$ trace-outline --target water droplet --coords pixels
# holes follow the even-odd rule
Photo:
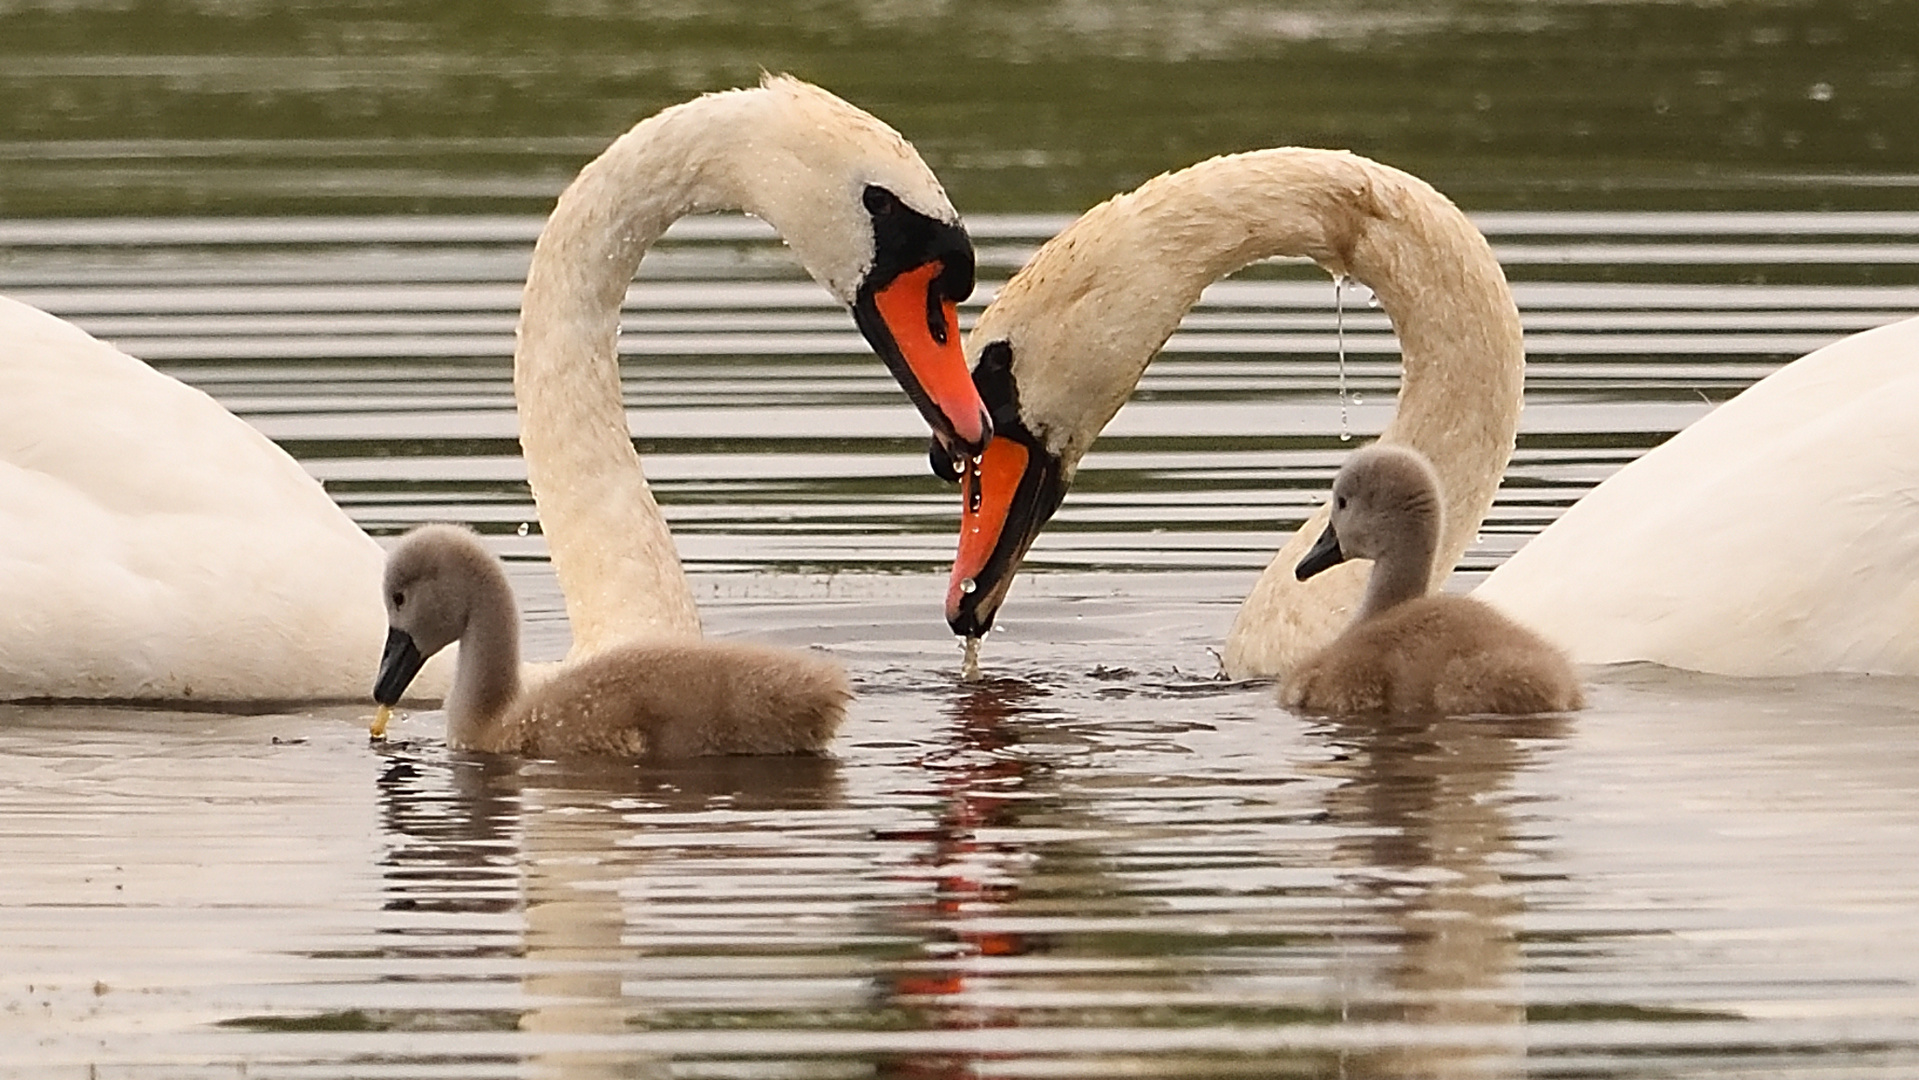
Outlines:
[[[1342,274],[1335,274],[1333,278],[1335,289],[1336,332],[1338,376],[1338,392],[1340,400],[1340,438],[1343,443],[1351,438],[1350,432],[1344,325],[1344,301],[1346,277]]]
[[[519,537],[525,537],[529,535],[530,531],[530,524],[526,522],[521,522],[518,526],[516,532]]]
[[[1363,399],[1357,392],[1351,395],[1350,401],[1353,406],[1356,407],[1363,405]]]
[[[1834,87],[1829,83],[1821,81],[1812,84],[1807,93],[1809,99],[1816,102],[1826,102],[1832,100],[1834,93]]]
[[[975,578],[970,577],[963,579],[960,583],[960,591],[964,594],[973,594],[977,589],[977,584]]]

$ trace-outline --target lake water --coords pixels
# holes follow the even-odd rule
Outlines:
[[[1919,802],[1918,685],[1885,679],[1719,680],[1642,667],[1593,671],[1593,708],[1568,719],[1372,726],[1305,721],[1277,708],[1269,685],[1216,682],[1213,652],[1254,573],[1325,489],[1341,455],[1333,286],[1309,265],[1268,263],[1212,290],[1098,448],[986,646],[986,682],[964,685],[940,612],[956,502],[926,471],[922,426],[840,312],[753,221],[689,221],[649,259],[631,297],[625,374],[633,425],[715,634],[827,646],[850,666],[861,696],[832,761],[717,761],[667,768],[500,761],[447,751],[437,713],[406,716],[385,748],[366,744],[363,708],[255,716],[86,707],[0,706],[0,1037],[13,1075],[564,1076],[1904,1076],[1919,1064]],[[519,278],[537,217],[375,219],[17,221],[0,226],[0,290],[52,309],[203,388],[291,449],[374,534],[442,518],[476,523],[511,562],[536,656],[560,656],[567,632],[516,452],[508,354]],[[1601,477],[1794,353],[1919,308],[1919,287],[1842,282],[1864,260],[1903,270],[1919,260],[1919,215],[1501,214],[1480,217],[1516,282],[1533,354],[1525,427],[1507,488],[1459,578],[1465,585]],[[1352,434],[1377,430],[1395,389],[1391,331],[1357,294],[1346,303]],[[974,221],[986,284],[967,316],[1060,218],[989,215]]]
[[[847,663],[860,695],[831,760],[717,760],[670,767],[512,761],[447,751],[438,713],[410,713],[370,747],[362,707],[254,715],[106,707],[0,706],[0,1076],[39,1077],[1821,1077],[1919,1076],[1919,682],[1882,679],[1724,680],[1641,666],[1589,670],[1592,708],[1564,719],[1342,725],[1288,715],[1265,684],[1219,682],[1214,652],[1255,574],[1326,489],[1342,454],[1333,285],[1309,265],[1268,262],[1212,289],[1099,444],[1017,583],[970,685],[940,615],[958,504],[927,471],[924,427],[840,311],[758,224],[723,216],[684,223],[648,259],[629,299],[624,376],[632,425],[714,635],[823,646]],[[964,318],[1078,207],[1208,152],[1290,142],[1351,146],[1425,175],[1472,210],[1511,276],[1529,337],[1528,407],[1506,488],[1453,583],[1465,588],[1607,474],[1797,354],[1919,310],[1919,153],[1907,135],[1919,20],[1873,3],[1458,2],[901,4],[505,5],[485,21],[450,3],[0,4],[0,291],[54,311],[211,393],[291,451],[376,536],[434,519],[472,522],[509,561],[535,657],[561,656],[568,634],[516,450],[509,358],[519,282],[542,212],[572,169],[636,117],[687,95],[787,67],[823,81],[900,125],[944,175],[980,246],[982,287]],[[1347,295],[1349,433],[1363,440],[1390,414],[1397,360],[1383,316]]]

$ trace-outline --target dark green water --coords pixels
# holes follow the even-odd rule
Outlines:
[[[1919,13],[1898,0],[1748,0],[1738,3],[1416,0],[1317,2],[1086,0],[962,3],[921,0],[492,3],[138,0],[125,3],[11,3],[0,7],[0,215],[539,210],[576,167],[632,120],[699,92],[752,82],[763,68],[806,76],[887,118],[918,144],[964,211],[1075,211],[1158,172],[1216,153],[1287,143],[1351,148],[1425,176],[1470,208],[1890,209],[1910,205],[1919,172],[1911,109],[1919,84]]]

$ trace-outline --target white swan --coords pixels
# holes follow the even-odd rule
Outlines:
[[[1062,499],[1081,457],[1130,394],[1149,362],[1208,284],[1252,261],[1274,255],[1309,256],[1326,269],[1369,285],[1398,333],[1404,368],[1397,412],[1381,441],[1410,445],[1430,459],[1444,481],[1446,526],[1434,572],[1446,574],[1469,545],[1493,498],[1515,440],[1524,368],[1519,316],[1501,270],[1484,238],[1457,208],[1422,180],[1345,152],[1285,147],[1217,158],[1157,178],[1090,211],[1040,249],[982,315],[966,342],[982,397],[993,411],[996,438],[964,479],[963,520],[945,611],[955,633],[974,639],[988,630],[1028,546]],[[1225,645],[1224,666],[1233,677],[1281,675],[1344,627],[1364,583],[1363,567],[1343,566],[1301,583],[1292,570],[1327,520],[1323,507],[1282,548],[1243,604]]]
[[[384,555],[290,456],[209,397],[33,307],[0,297],[0,699],[294,700],[359,697],[367,664],[383,630],[377,588]]]
[[[1413,449],[1377,443],[1351,454],[1334,479],[1327,528],[1295,568],[1302,581],[1354,557],[1373,561],[1362,602],[1351,623],[1324,648],[1300,661],[1279,692],[1282,705],[1312,714],[1346,716],[1395,713],[1428,715],[1527,714],[1573,710],[1583,706],[1583,693],[1570,661],[1557,647],[1477,599],[1435,592],[1433,565],[1443,518],[1440,481],[1428,462]]]
[[[1909,319],[1857,334],[1810,353],[1758,382],[1601,483],[1491,574],[1473,594],[1566,646],[1576,661],[1595,664],[1642,660],[1690,670],[1745,676],[1840,672],[1919,675],[1919,319]]]
[[[644,120],[588,166],[562,195],[536,245],[526,286],[515,361],[515,393],[529,478],[571,623],[574,659],[637,637],[698,637],[700,630],[692,594],[631,442],[620,389],[616,349],[622,298],[644,252],[672,221],[689,212],[734,207],[755,214],[776,228],[816,280],[852,308],[860,327],[916,403],[942,443],[963,455],[984,446],[992,431],[961,354],[955,306],[974,287],[971,244],[934,176],[905,141],[878,120],[817,88],[780,76],[755,89],[707,95]]]
[[[359,699],[386,624],[378,590],[384,555],[286,454],[208,398],[42,312],[8,301],[0,305],[0,699],[193,699],[227,701]],[[990,430],[960,355],[953,303],[972,289],[972,247],[934,176],[896,131],[822,90],[779,76],[757,88],[707,95],[644,120],[587,168],[563,196],[537,247],[525,294],[515,364],[523,441],[547,537],[574,622],[577,654],[641,633],[698,634],[690,593],[629,441],[614,355],[620,301],[646,247],[683,212],[742,207],[779,229],[814,277],[852,307],[858,324],[946,444],[962,454],[984,442]]]
[[[844,718],[851,691],[841,667],[821,655],[738,642],[640,640],[616,645],[552,671],[530,689],[522,684],[519,650],[519,610],[500,564],[471,530],[432,524],[407,533],[387,560],[383,588],[390,627],[374,687],[374,697],[383,707],[395,704],[426,660],[457,640],[461,646],[454,682],[446,698],[447,743],[458,748],[538,756],[595,755],[653,759],[732,754],[822,754]]]

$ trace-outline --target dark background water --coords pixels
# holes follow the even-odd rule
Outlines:
[[[916,142],[964,211],[1075,211],[1158,172],[1217,153],[1283,143],[1351,148],[1423,175],[1470,208],[1889,208],[1910,205],[1919,174],[1912,105],[1919,88],[1919,12],[1902,0],[1748,0],[1736,3],[1420,0],[1313,2],[1086,0],[962,3],[931,0],[488,3],[139,0],[0,4],[0,215],[408,211],[539,210],[585,158],[636,119],[699,92],[752,82],[764,68],[813,79],[886,118]]]

